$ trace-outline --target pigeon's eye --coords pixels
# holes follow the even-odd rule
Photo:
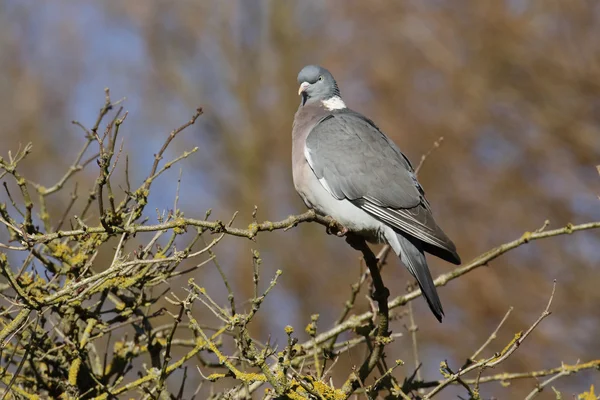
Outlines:
[[[324,75],[320,75],[318,79],[320,81],[322,81],[324,79],[323,76]]]

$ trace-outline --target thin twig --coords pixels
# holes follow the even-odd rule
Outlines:
[[[500,329],[506,321],[513,310],[513,307],[511,306],[500,322],[492,333],[483,344],[480,348],[475,351],[469,358],[469,360],[473,361],[477,360],[476,359],[479,355],[491,342],[497,338],[497,333],[498,333]]]
[[[420,161],[418,165],[415,169],[415,175],[418,175],[427,158],[428,158],[435,149],[439,148],[442,143],[445,137],[441,136],[438,140],[434,142],[432,146],[428,151],[428,152],[421,156],[421,157]]]
[[[408,307],[409,315],[409,320],[410,324],[407,328],[411,335],[411,339],[413,352],[413,358],[415,366],[416,378],[419,381],[421,381],[421,374],[420,370],[421,365],[419,359],[418,344],[417,335],[418,327],[415,323],[414,315],[413,310],[412,303],[409,303]]]
[[[534,398],[543,391],[543,389],[551,383],[560,378],[564,376],[570,375],[572,372],[566,369],[561,371],[555,375],[545,380],[541,383],[537,385],[536,385],[535,389],[532,390],[525,399],[526,400],[530,400]]]

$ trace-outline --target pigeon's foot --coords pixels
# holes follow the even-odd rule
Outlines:
[[[347,228],[343,226],[338,224],[337,222],[333,221],[330,225],[326,227],[326,233],[331,235],[335,235],[339,237],[343,237],[348,233],[348,229]]]
[[[339,237],[343,237],[348,233],[348,229],[345,227],[340,225],[338,231],[334,233]]]
[[[348,233],[348,229],[334,219],[330,216],[325,217],[330,220],[329,224],[326,228],[326,233],[329,234],[334,234],[339,237],[344,237]]]

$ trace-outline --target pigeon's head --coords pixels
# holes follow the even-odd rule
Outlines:
[[[298,94],[302,96],[302,105],[319,101],[324,102],[331,102],[332,99],[341,101],[340,94],[337,84],[331,73],[326,69],[322,67],[314,65],[308,65],[302,69],[298,75],[298,82],[300,85]]]

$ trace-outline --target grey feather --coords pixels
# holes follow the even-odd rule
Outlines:
[[[417,179],[411,164],[396,145],[369,119],[345,107],[339,96],[339,90],[331,74],[323,68],[309,65],[299,73],[298,81],[303,99],[294,118],[292,148],[292,158],[294,185],[307,206],[320,214],[330,216],[350,230],[366,237],[368,241],[389,243],[418,283],[434,315],[441,321],[443,310],[423,253],[429,253],[456,264],[460,264],[460,258],[453,243],[435,222],[423,190]],[[340,107],[329,107],[332,97]]]
[[[308,161],[316,176],[331,194],[338,199],[347,199],[378,219],[427,243],[445,260],[460,265],[460,259],[452,242],[436,224],[424,195],[424,191],[418,182],[411,165],[398,148],[369,120],[353,112],[331,114],[320,119],[308,134],[305,145]]]
[[[420,242],[409,236],[389,231],[385,233],[388,241],[396,253],[400,255],[402,261],[410,273],[416,280],[431,310],[440,323],[444,314],[442,305],[437,293],[431,274],[427,265],[424,252]]]
[[[411,208],[420,204],[422,197],[410,164],[395,145],[369,120],[353,112],[340,113],[338,112],[316,124],[306,139],[306,148],[310,156],[309,162],[317,177],[326,181],[336,198],[353,200],[364,198],[380,206],[396,208]]]
[[[424,242],[424,247],[426,251],[454,264],[459,265],[461,261],[454,244],[441,229],[436,223],[428,207],[422,204],[410,209],[395,209],[383,207],[373,203],[367,199],[358,199],[352,202],[362,209],[385,222],[397,230],[404,232]]]

